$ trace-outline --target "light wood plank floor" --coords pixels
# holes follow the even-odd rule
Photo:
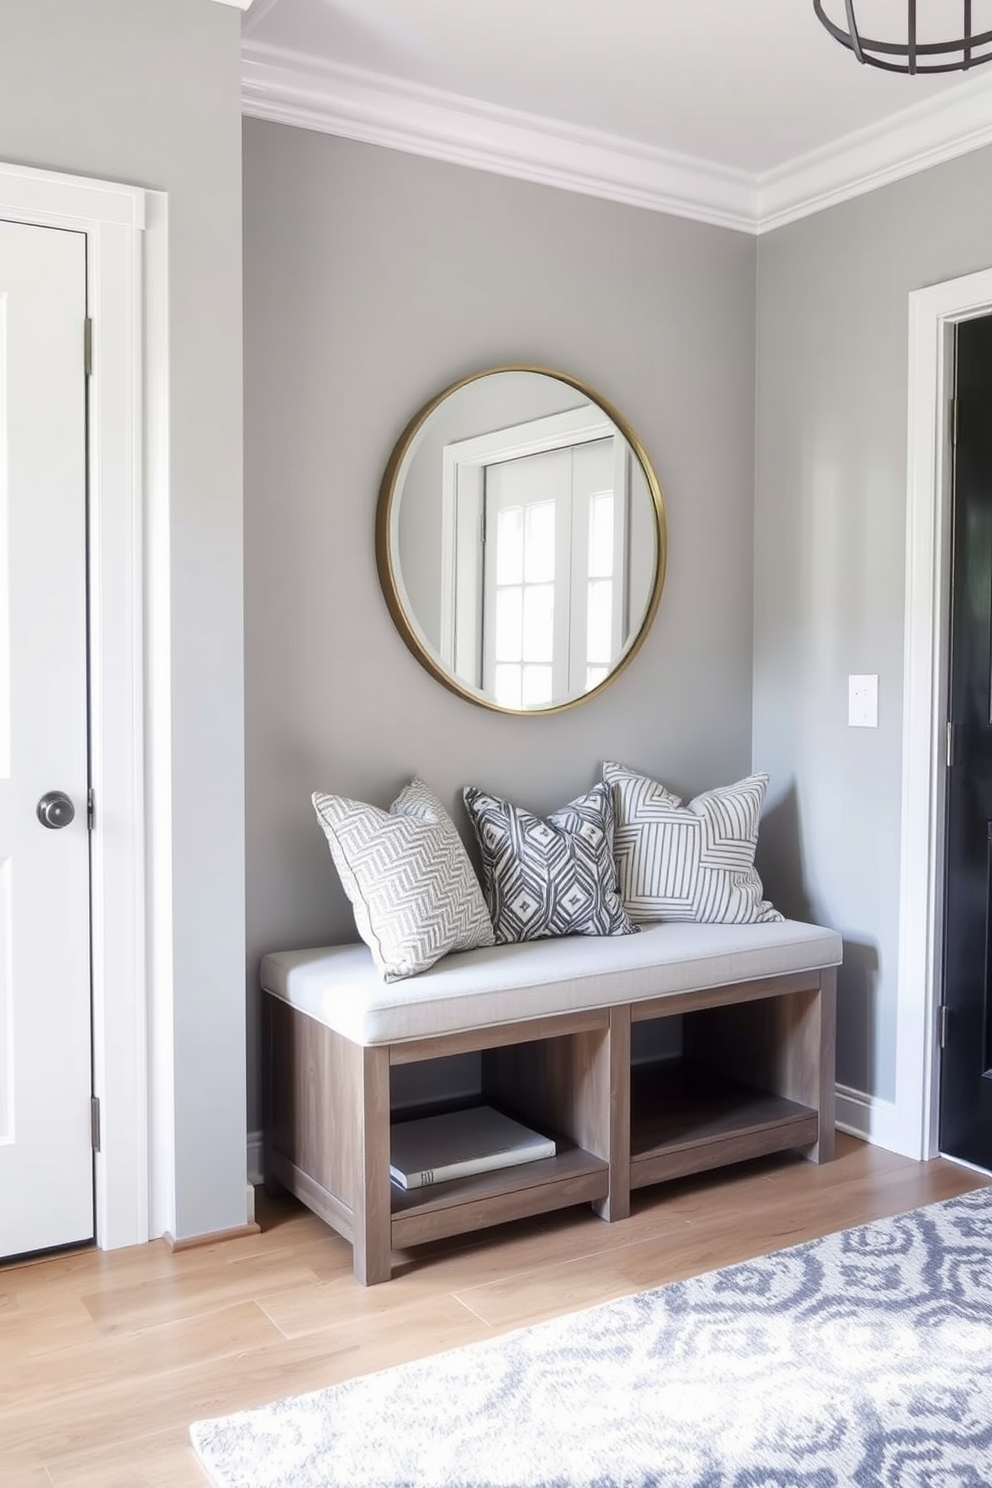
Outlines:
[[[349,1246],[291,1200],[263,1207],[263,1234],[171,1256],[161,1242],[110,1254],[87,1250],[0,1269],[0,1482],[7,1488],[193,1488],[206,1482],[185,1440],[189,1421],[316,1388],[661,1283],[687,1276],[969,1190],[984,1182],[980,1175],[941,1161],[920,1165],[842,1137],[837,1161],[818,1168],[786,1156],[637,1193],[631,1218],[609,1226],[581,1208],[403,1254],[393,1282],[365,1290],[352,1279]]]

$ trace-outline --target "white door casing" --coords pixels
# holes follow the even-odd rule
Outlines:
[[[93,1173],[90,1114],[91,1095],[86,592],[86,404],[84,346],[86,291],[85,237],[78,233],[0,221],[0,1194],[0,1257],[89,1240],[93,1234]],[[76,814],[67,825],[45,827],[35,809],[40,799],[53,790],[64,792]]]
[[[947,710],[949,599],[949,525],[951,498],[949,416],[953,382],[952,341],[955,324],[992,311],[992,269],[913,291],[909,297],[909,361],[906,572],[898,1008],[895,1099],[890,1112],[870,1113],[869,1138],[914,1158],[929,1158],[937,1154],[937,1007],[940,987],[945,793],[944,732]]]
[[[145,730],[145,695],[155,684],[145,678],[145,642],[159,678],[168,675],[168,622],[149,599],[149,623],[145,628],[144,513],[168,527],[168,331],[167,198],[135,187],[0,163],[0,217],[4,219],[70,230],[86,238],[87,300],[95,331],[89,405],[90,637],[91,780],[96,798],[95,826],[91,836],[93,1090],[101,1106],[101,1146],[95,1158],[96,1239],[104,1249],[140,1243],[149,1237],[149,1068],[145,882],[146,740],[150,756],[166,757],[170,743],[166,684],[149,708],[151,727]],[[156,1171],[168,1186],[174,1138],[165,1109],[156,1128]],[[166,1027],[171,1021],[171,983],[163,955],[155,1017]],[[170,1087],[169,1046],[160,1039],[153,1056],[159,1086]],[[169,851],[165,828],[153,846],[160,857]],[[155,1234],[168,1227],[168,1209],[161,1205]],[[161,564],[168,566],[168,543],[160,540]]]

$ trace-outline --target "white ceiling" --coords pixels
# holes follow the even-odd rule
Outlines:
[[[976,124],[992,126],[992,64],[964,79],[891,76],[861,65],[819,25],[810,0],[256,0],[243,19],[247,78],[272,79],[279,68],[284,97],[292,74],[309,77],[308,98],[323,92],[331,112],[323,127],[369,139],[358,128],[334,127],[334,93],[349,93],[348,114],[388,111],[394,124],[398,97],[421,110],[439,107],[469,119],[481,109],[487,118],[583,140],[583,131],[597,131],[599,144],[630,156],[659,151],[754,187],[818,160],[865,138],[909,130],[915,159],[927,153],[919,121],[955,118],[950,134],[974,148]],[[892,35],[905,26],[906,0],[857,0],[862,30]],[[922,23],[937,14],[948,28],[961,24],[958,0],[921,8]],[[992,24],[992,0],[974,0],[976,27]],[[949,127],[946,122],[939,143],[948,155]],[[424,147],[423,139],[410,145],[422,153],[446,153]],[[843,0],[829,0],[833,13],[843,15]]]

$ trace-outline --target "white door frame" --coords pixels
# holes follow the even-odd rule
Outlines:
[[[148,455],[149,498],[165,502],[163,420],[150,420],[145,440],[146,374],[149,406],[167,391],[168,350],[161,313],[151,313],[167,296],[164,197],[143,189],[0,164],[0,219],[79,232],[86,236],[88,313],[94,325],[89,404],[91,778],[95,794],[95,823],[92,835],[92,939],[94,1092],[101,1104],[101,1141],[95,1164],[97,1244],[106,1249],[142,1242],[149,1236],[149,1062],[146,943],[146,842],[144,544],[145,459]]]
[[[899,947],[899,994],[896,1051],[896,1149],[914,1158],[930,1158],[938,1152],[937,1008],[941,968],[945,791],[945,726],[947,714],[951,484],[949,417],[953,383],[953,330],[957,323],[992,312],[992,269],[912,292],[909,297],[909,373],[905,631]]]

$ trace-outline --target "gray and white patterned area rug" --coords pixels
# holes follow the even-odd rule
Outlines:
[[[191,1440],[211,1480],[222,1488],[842,1488],[988,1488],[992,1481],[992,1188],[755,1260],[273,1405],[192,1426]]]

